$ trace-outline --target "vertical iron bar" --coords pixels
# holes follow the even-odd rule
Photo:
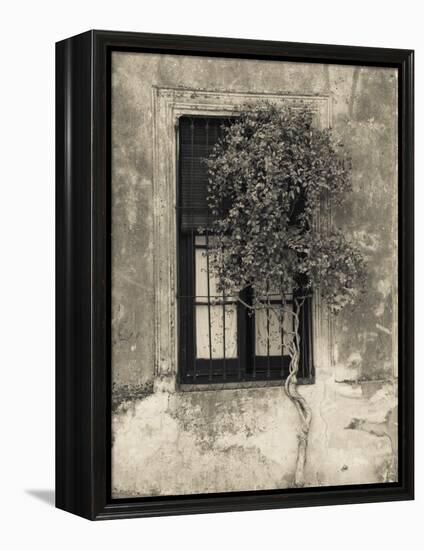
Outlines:
[[[238,348],[239,338],[239,326],[238,317],[239,319],[238,310],[239,306],[236,302],[235,304],[235,308],[236,324],[236,339],[235,337],[236,343],[236,352],[238,360],[238,379],[241,380],[241,363],[240,352]]]
[[[308,373],[310,379],[313,374],[314,352],[313,346],[312,327],[312,313],[313,297],[309,298],[308,309],[308,324],[307,328],[308,336]]]
[[[223,302],[222,306],[223,310],[223,378],[225,381],[226,377],[226,339],[225,332],[226,328],[225,317],[226,310],[225,305],[225,292],[223,292]]]
[[[253,379],[256,379],[256,312],[255,310],[251,312],[253,321],[252,321],[251,325],[252,329],[252,337],[251,335],[253,346]],[[253,290],[251,288],[250,293],[250,298],[252,301],[251,303],[253,303]]]
[[[238,366],[238,379],[241,380],[241,360],[239,351],[237,346],[236,354],[237,352]],[[238,343],[238,337],[237,335],[236,342],[237,343]],[[236,310],[238,307],[238,305],[236,305]],[[237,309],[236,311],[236,316],[237,314]],[[235,344],[237,345],[239,344]]]
[[[195,381],[197,373],[196,371],[197,363],[197,340],[196,325],[197,321],[196,316],[195,293],[196,285],[195,244],[195,240],[193,226],[193,184],[194,162],[194,120],[192,117],[190,128],[190,176],[189,180],[190,184],[190,190],[189,194],[190,200],[190,220],[191,242],[191,267],[193,275],[192,279],[193,283],[191,294],[191,304],[193,320],[193,324],[192,328],[194,345],[193,346],[193,381]]]
[[[208,306],[207,304],[208,310],[208,326],[209,348],[209,380],[212,380],[213,367],[212,360],[212,337],[211,333],[212,329],[211,320],[211,314],[210,291],[210,278],[209,265],[209,232],[207,228],[206,233],[206,250],[207,272],[207,298]]]
[[[207,212],[206,243],[206,250],[207,272],[207,288],[208,316],[209,358],[209,380],[212,380],[213,374],[212,351],[212,336],[211,309],[210,286],[210,279],[209,256],[209,211]],[[210,120],[206,119],[205,127],[206,133],[206,155],[209,156],[209,121]]]
[[[305,377],[305,364],[307,356],[306,355],[306,323],[307,319],[305,317],[305,305],[306,301],[304,301],[301,306],[301,310],[300,313],[302,320],[300,339],[301,339],[301,357],[300,357],[302,368],[302,379],[306,378]]]
[[[269,285],[267,282],[267,306],[266,310],[267,314],[267,378],[270,378],[270,331],[269,312],[270,314],[269,308],[270,304],[269,297]]]
[[[300,321],[299,326],[299,336],[300,340],[299,353],[299,378],[303,378],[304,374],[304,324],[303,307],[300,301],[299,312],[299,317]]]
[[[281,288],[281,310],[280,321],[281,343],[281,378],[283,377],[284,373],[284,312],[283,310],[284,306],[284,302],[282,290]]]
[[[223,292],[222,295],[223,302],[222,306],[223,318],[223,378],[225,381],[227,376],[226,367],[226,339],[225,332],[226,328],[225,317],[226,310],[225,305],[225,292]],[[222,138],[223,134],[223,126],[221,125],[219,129],[218,134],[219,138]]]

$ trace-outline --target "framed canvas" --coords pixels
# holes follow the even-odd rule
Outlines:
[[[402,500],[413,499],[413,51],[404,50],[101,31],[90,31],[56,43],[57,354],[56,359],[56,507],[90,519],[100,519]]]

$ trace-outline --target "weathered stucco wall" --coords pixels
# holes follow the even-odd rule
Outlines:
[[[397,472],[396,353],[396,286],[397,80],[395,69],[267,62],[195,57],[124,53],[114,53],[112,65],[113,112],[112,117],[112,320],[113,422],[112,481],[114,496],[190,493],[288,487],[292,485],[296,452],[297,416],[282,387],[270,387],[200,391],[153,391],[155,372],[155,255],[153,203],[154,170],[152,86],[179,87],[225,92],[324,95],[331,97],[332,125],[352,154],[354,193],[342,211],[333,213],[335,222],[359,240],[369,265],[368,291],[361,304],[341,314],[332,325],[332,360],[317,365],[315,385],[300,388],[311,404],[313,413],[306,472],[307,485],[366,483],[394,480]]]

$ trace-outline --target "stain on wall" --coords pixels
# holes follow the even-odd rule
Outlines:
[[[113,420],[112,483],[114,497],[281,488],[292,486],[296,454],[297,416],[282,387],[269,387],[199,391],[152,391],[155,379],[154,353],[155,247],[153,231],[153,135],[152,86],[173,87],[231,92],[308,94],[331,95],[333,128],[352,154],[354,194],[342,209],[333,213],[335,223],[357,239],[368,262],[369,275],[366,295],[358,305],[342,313],[333,323],[334,364],[316,365],[316,384],[299,388],[311,404],[313,414],[306,469],[306,485],[315,486],[395,481],[397,474],[397,347],[397,263],[397,75],[394,69],[332,65],[261,62],[248,60],[124,53],[113,53],[112,70],[112,368],[114,405]]]

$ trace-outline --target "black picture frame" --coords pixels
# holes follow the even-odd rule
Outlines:
[[[56,507],[92,520],[195,513],[220,512],[414,499],[414,301],[413,230],[414,124],[413,51],[407,50],[168,35],[99,31],[93,30],[56,43]],[[317,488],[310,488],[116,500],[110,498],[111,403],[110,344],[110,290],[111,280],[110,257],[110,75],[111,51],[124,51],[245,58],[254,59],[394,67],[399,71],[399,363],[399,481],[395,483]]]

